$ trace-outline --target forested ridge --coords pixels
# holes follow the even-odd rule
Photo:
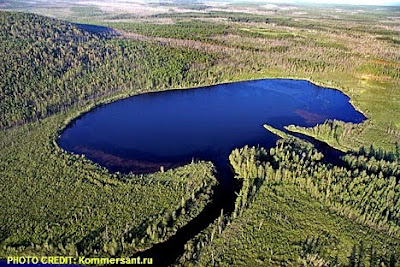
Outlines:
[[[42,118],[78,103],[123,91],[135,92],[145,92],[151,88],[151,90],[197,84],[198,78],[202,74],[191,71],[191,66],[197,64],[197,70],[201,70],[201,62],[211,61],[211,56],[195,50],[183,50],[137,41],[116,39],[112,40],[82,30],[72,24],[31,14],[0,12],[1,50],[0,59],[1,93],[1,114],[0,128],[24,123],[33,119]]]

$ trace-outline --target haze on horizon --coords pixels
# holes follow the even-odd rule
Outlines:
[[[300,4],[304,3],[309,4],[315,3],[316,4],[335,4],[356,5],[365,5],[386,6],[400,6],[400,1],[392,0],[272,0],[268,1],[256,0],[239,0],[241,1],[233,0],[228,0],[225,2],[249,2],[270,3],[278,3],[282,4],[286,3],[291,4]]]
[[[266,0],[268,1],[262,0],[127,0],[119,1],[121,0],[111,1],[114,2],[123,2],[124,4],[137,3],[146,3],[177,2],[212,3],[233,3],[244,2],[266,4],[323,4],[358,5],[364,5],[387,6],[400,6],[400,0]],[[68,3],[87,4],[99,2],[110,2],[103,0],[73,0],[69,1],[59,0],[52,1],[46,0],[32,0],[26,3],[32,4],[55,3],[53,2],[64,3]],[[1,4],[12,3],[23,3],[26,1],[16,0],[7,0],[3,1],[0,1],[0,6]]]

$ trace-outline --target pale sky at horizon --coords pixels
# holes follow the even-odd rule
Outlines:
[[[276,3],[307,3],[336,4],[341,4],[362,5],[389,5],[393,4],[400,5],[400,0],[271,0],[267,1],[259,1],[257,2]],[[246,1],[253,1],[251,0],[243,0]]]
[[[315,0],[313,1],[298,1],[301,2],[305,2],[324,3],[345,4],[362,5],[386,5],[396,3],[396,1],[388,1],[364,0],[338,0],[334,1],[330,0]]]

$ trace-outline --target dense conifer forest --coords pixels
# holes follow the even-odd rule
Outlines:
[[[138,41],[112,40],[89,33],[71,24],[30,14],[8,13],[1,12],[1,19],[1,74],[1,127],[7,127],[41,118],[65,109],[76,103],[91,102],[101,97],[122,92],[133,91],[145,92],[153,88],[161,89],[167,87],[187,86],[196,82],[199,74],[193,73],[191,66],[195,64],[205,64],[213,57],[195,50],[191,51],[159,46]]]
[[[187,244],[185,253],[181,259],[181,263],[189,262],[201,265],[239,264],[246,265],[280,265],[284,264],[304,266],[397,266],[399,255],[399,212],[400,204],[398,196],[400,190],[398,171],[400,154],[390,154],[362,148],[359,152],[343,156],[344,166],[339,167],[325,161],[324,156],[311,144],[286,134],[286,137],[278,141],[275,147],[268,149],[261,147],[245,147],[233,150],[229,158],[238,179],[242,180],[243,184],[235,204],[235,209],[231,216],[222,216],[211,226]]]

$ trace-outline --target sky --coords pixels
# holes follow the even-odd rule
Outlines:
[[[271,0],[267,1],[257,1],[259,2],[263,2],[284,3],[318,3],[337,4],[341,4],[360,5],[385,5],[383,6],[390,5],[395,5],[399,6],[400,4],[400,0]],[[253,1],[251,0],[246,0],[249,1]]]
[[[310,1],[312,0],[308,1],[303,1],[304,2],[324,3],[344,4],[361,5],[389,5],[397,2],[398,1],[384,0],[334,0],[336,1],[328,0],[318,0]],[[298,1],[301,2],[303,2],[302,1]]]

